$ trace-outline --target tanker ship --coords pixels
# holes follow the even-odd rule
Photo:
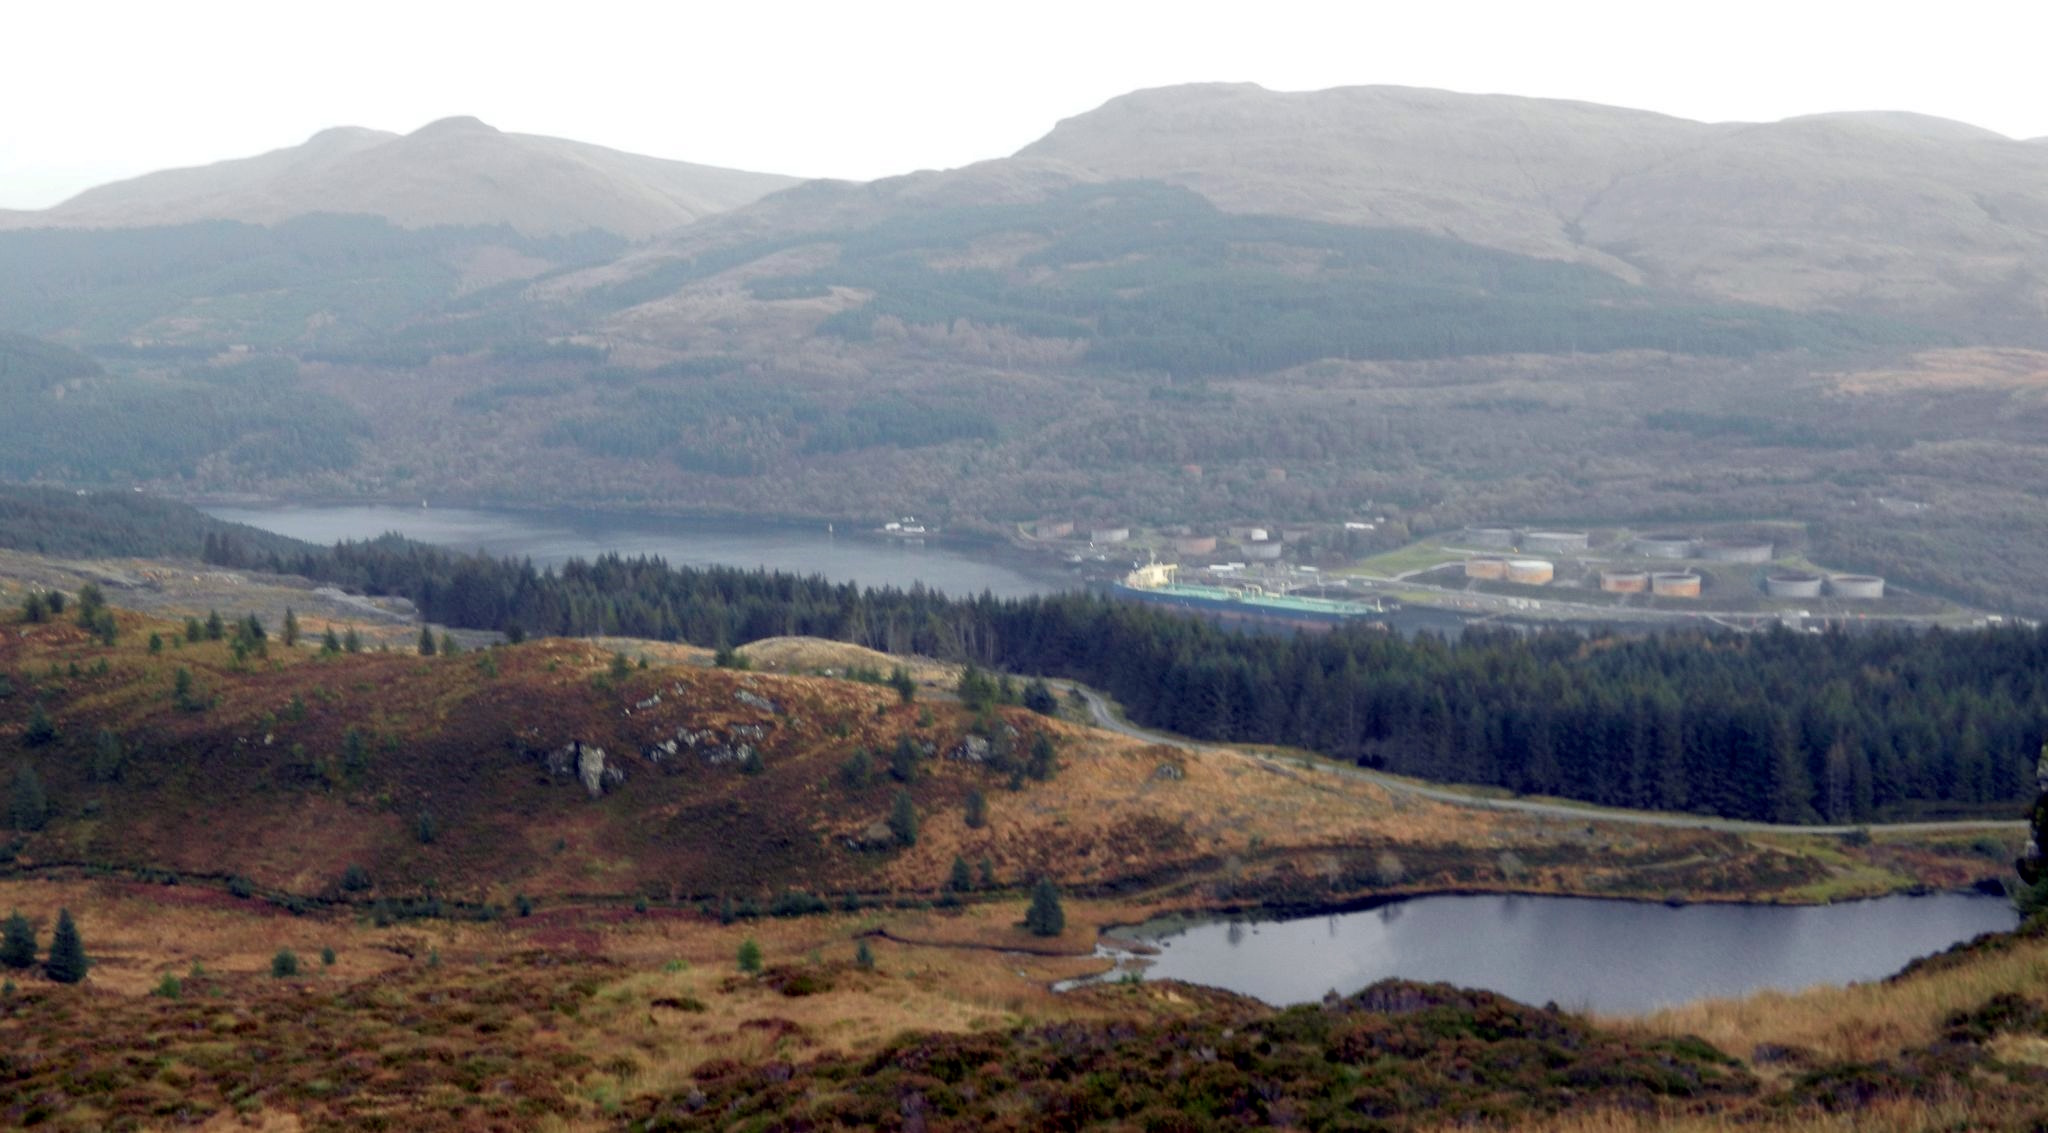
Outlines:
[[[1321,598],[1270,593],[1256,584],[1229,586],[1183,583],[1176,580],[1178,565],[1153,562],[1138,567],[1112,588],[1121,597],[1157,604],[1173,606],[1226,617],[1262,620],[1312,626],[1327,626],[1385,612],[1378,601]]]

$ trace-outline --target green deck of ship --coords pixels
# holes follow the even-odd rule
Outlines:
[[[1178,583],[1145,591],[1168,596],[1197,598],[1283,612],[1352,615],[1380,613],[1379,607],[1371,603],[1286,595],[1250,593],[1232,588],[1194,584]]]

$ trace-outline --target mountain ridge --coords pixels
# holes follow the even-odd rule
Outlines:
[[[402,227],[505,224],[528,236],[562,235],[595,228],[638,239],[751,201],[800,179],[645,156],[571,140],[500,131],[473,117],[450,117],[403,135],[351,126],[323,129],[299,145],[205,165],[159,171],[87,190],[45,210],[0,212],[0,228],[138,228],[223,219],[268,224],[315,213],[376,214]]]
[[[1063,121],[1016,156],[1049,160],[1102,179],[1154,178],[1193,188],[1227,211],[1268,213],[1341,223],[1418,228],[1501,250],[1586,263],[1630,280],[1787,307],[1956,308],[1992,297],[2003,304],[2037,302],[2039,287],[2008,295],[2013,275],[2048,268],[2048,152],[1978,127],[1906,112],[1866,111],[1803,116],[1770,123],[1710,123],[1583,102],[1374,86],[1279,94],[1250,84],[1200,84],[1135,91]]]

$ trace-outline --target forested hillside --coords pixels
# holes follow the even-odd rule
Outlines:
[[[2032,798],[2034,760],[2048,731],[2048,629],[1728,634],[1469,633],[1455,643],[1350,625],[1322,635],[1242,633],[1157,608],[1082,593],[1009,601],[857,586],[758,570],[673,568],[651,559],[573,560],[558,570],[444,550],[394,537],[320,549],[120,493],[86,498],[12,490],[0,499],[0,545],[35,547],[46,531],[69,530],[69,546],[201,555],[217,565],[295,573],[369,593],[408,597],[430,621],[521,636],[622,635],[719,647],[790,634],[830,638],[899,654],[923,654],[1026,674],[1073,677],[1111,693],[1137,721],[1203,739],[1292,745],[1424,778],[1489,784],[1613,805],[1685,810],[1767,821],[1847,823],[1935,814],[2008,814]]]
[[[0,393],[9,408],[0,418],[0,478],[93,483],[191,478],[208,465],[260,476],[289,476],[338,471],[356,462],[359,441],[370,433],[365,417],[340,400],[302,385],[298,364],[286,358],[262,357],[192,365],[145,378],[110,374],[84,357],[32,340],[11,337],[0,341]]]
[[[654,560],[573,561],[555,572],[389,540],[270,560],[270,565],[416,602],[427,617],[457,626],[549,635],[621,634],[720,646],[787,634],[816,636],[1087,682],[1114,695],[1136,721],[1203,739],[1291,745],[1423,778],[1486,784],[1613,805],[1686,810],[1761,821],[1847,823],[1945,814],[2008,815],[2034,796],[2034,757],[2048,731],[2048,629],[1919,632],[1606,635],[1475,633],[1451,644],[1427,635],[1412,641],[1369,626],[1290,636],[1244,633],[1145,606],[1080,593],[1013,601],[962,599],[731,569],[676,569]]]
[[[1303,95],[1208,87],[1137,94],[1067,123],[1018,157],[867,183],[809,182],[641,241],[570,224],[427,224],[392,216],[315,214],[124,229],[0,231],[0,327],[85,351],[106,371],[0,390],[0,474],[79,486],[297,497],[497,502],[869,522],[912,513],[950,529],[998,536],[1034,519],[1202,528],[1373,521],[1373,550],[1469,523],[1678,524],[1785,518],[1808,525],[1826,561],[2002,613],[2048,611],[2035,568],[2048,552],[2048,504],[2027,488],[2048,465],[2048,325],[2039,320],[2040,238],[2024,179],[2041,166],[2038,148],[1892,117],[1850,115],[1738,130],[1592,106],[1383,89]],[[420,133],[464,153],[529,142],[456,121]],[[271,186],[264,165],[200,173]],[[400,143],[353,136],[327,141],[376,153]],[[1955,246],[1985,249],[1962,263],[1934,253]]]

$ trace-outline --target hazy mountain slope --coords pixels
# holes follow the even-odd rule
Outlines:
[[[595,228],[637,238],[746,203],[797,179],[653,158],[562,139],[503,133],[473,118],[449,118],[403,136],[356,128],[325,130],[300,146],[201,167],[160,172],[86,191],[46,211],[0,214],[0,227],[146,227],[224,218],[266,224],[313,213],[373,214],[403,226],[506,224],[526,235],[564,234]]]
[[[1191,186],[1229,210],[1428,230],[1492,247],[1586,262],[1627,277],[1676,283],[1717,296],[1797,306],[1869,303],[1924,310],[1981,304],[1987,294],[2024,306],[2040,293],[2034,276],[2048,270],[2048,150],[1959,123],[1891,111],[1822,115],[1765,125],[1709,124],[1583,103],[1384,87],[1279,94],[1250,85],[1197,85],[1135,92],[1065,122],[1018,157],[1059,162],[1089,176],[1158,179]]]

